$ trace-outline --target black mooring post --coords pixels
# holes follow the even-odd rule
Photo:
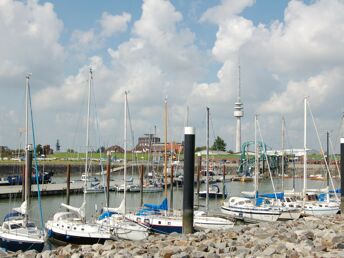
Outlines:
[[[328,131],[326,135],[327,137],[327,146],[326,157],[326,161],[328,166],[328,170],[330,170],[330,161],[329,146],[329,133]],[[331,172],[327,171],[327,187],[329,187],[330,179],[330,173]]]
[[[25,198],[25,174],[26,166],[25,164],[22,168],[22,202],[24,202]]]
[[[171,175],[170,179],[171,177],[170,182],[170,209],[173,210],[174,203],[173,202],[173,187],[174,171],[174,167],[171,163]]]
[[[106,173],[106,197],[107,207],[109,207],[110,203],[110,181],[111,165],[111,152],[109,151],[107,152],[107,156]]]
[[[140,207],[144,206],[143,205],[143,185],[144,171],[144,167],[142,164],[140,167]]]
[[[185,127],[184,134],[184,175],[183,198],[183,233],[188,234],[193,233],[193,222],[194,206],[193,208],[194,200],[194,168],[195,156],[194,158],[195,152],[195,129],[192,127]]]
[[[67,166],[67,178],[66,185],[67,183],[66,194],[66,204],[69,205],[70,203],[70,180],[71,166],[69,163]]]
[[[340,141],[341,158],[341,196],[344,197],[344,138],[341,138]]]

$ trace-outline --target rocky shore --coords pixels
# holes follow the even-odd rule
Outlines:
[[[74,258],[83,257],[87,258],[96,257],[133,257],[137,258],[142,257],[157,257],[172,258],[193,257],[197,258],[206,257],[212,258],[219,257],[324,257],[344,257],[344,215],[338,215],[334,217],[324,218],[316,218],[312,217],[300,219],[296,221],[281,222],[275,223],[265,223],[235,226],[230,232],[218,232],[212,231],[202,232],[186,235],[179,234],[161,235],[152,235],[147,240],[138,242],[122,241],[107,241],[104,245],[96,244],[92,245],[74,246],[69,245],[52,250],[47,250],[41,253],[30,251],[24,253],[20,252],[7,255],[0,255],[0,257],[44,258],[53,257],[70,257]]]

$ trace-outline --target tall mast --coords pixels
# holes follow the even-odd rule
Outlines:
[[[206,129],[206,211],[208,214],[209,206],[209,107],[206,107],[206,122],[207,120]]]
[[[258,182],[259,170],[259,166],[258,162],[259,162],[258,152],[257,135],[257,119],[258,115],[256,113],[255,117],[254,130],[255,150],[255,184],[254,183],[255,190],[254,188],[255,194],[255,198],[259,197],[258,196]]]
[[[283,115],[282,118],[282,165],[281,163],[282,167],[282,191],[284,191],[284,174],[285,170],[284,163],[284,144],[285,128],[285,119]]]
[[[28,132],[29,128],[28,123],[28,115],[29,103],[28,99],[29,89],[29,84],[30,74],[29,72],[26,76],[25,96],[26,101],[25,106],[25,149],[28,148]]]
[[[126,90],[125,93],[124,110],[124,214],[126,211],[126,183],[127,165],[127,96],[128,92]]]
[[[89,140],[89,133],[90,115],[90,106],[91,96],[90,98],[91,92],[92,82],[93,78],[92,69],[90,66],[89,73],[89,77],[88,94],[87,113],[86,135],[86,142],[85,161],[85,167],[84,174],[85,172],[84,191],[84,204],[86,204],[86,193],[88,178],[88,158]],[[85,214],[84,221],[86,221],[86,212]]]
[[[25,155],[26,159],[25,166],[25,193],[24,191],[25,208],[24,225],[26,226],[28,221],[29,207],[29,202],[31,187],[30,180],[29,182],[31,175],[31,162],[29,159],[29,155],[30,147],[28,143],[28,132],[29,128],[28,124],[29,108],[29,84],[30,74],[27,74],[26,77],[25,96],[26,95],[25,116]]]
[[[164,107],[164,134],[165,146],[164,155],[164,184],[165,196],[167,199],[167,97],[165,98]]]
[[[306,195],[307,181],[307,99],[305,96],[304,101],[304,168],[303,166],[304,172],[303,170],[304,174],[303,191],[303,206],[304,204]]]

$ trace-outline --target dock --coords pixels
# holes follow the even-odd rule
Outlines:
[[[52,184],[48,184],[40,185],[40,191],[42,196],[49,195],[57,195],[66,194],[66,183],[50,183]],[[21,198],[22,192],[22,186],[20,185],[10,185],[8,186],[1,186],[0,189],[0,199],[16,198]],[[70,184],[70,194],[79,194],[83,193],[83,190],[84,182],[80,181],[81,182],[77,181]],[[32,196],[37,196],[37,185],[32,185],[31,188],[31,192]],[[115,185],[114,183],[110,182],[110,188]]]

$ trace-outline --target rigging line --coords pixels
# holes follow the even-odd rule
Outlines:
[[[215,133],[213,122],[213,119],[210,113],[209,117],[210,115],[210,121],[213,137],[214,142],[216,138]]]
[[[127,98],[127,111],[129,123],[130,132],[131,136],[132,151],[131,155],[132,159],[132,164],[131,168],[133,173],[134,163],[138,164],[137,163],[138,159],[138,155],[136,151],[134,155],[133,149],[134,151],[134,144],[135,138],[133,129],[132,125],[130,109],[129,108],[129,103]]]
[[[309,111],[310,112],[314,127],[315,127],[315,129],[318,141],[321,149],[321,153],[322,153],[325,164],[326,165],[327,173],[329,173],[329,176],[333,190],[335,190],[335,189],[331,174],[327,161],[324,155],[324,151],[321,143],[319,134],[316,126],[314,117],[312,111],[308,102],[309,101],[306,101]],[[337,201],[339,201],[339,200],[336,194],[335,196]]]
[[[265,150],[263,153],[266,159],[267,164],[270,177],[273,189],[275,195],[275,199],[277,200],[277,196],[276,191],[273,180],[271,171],[270,166],[266,152]],[[261,133],[259,121],[257,121],[257,125],[260,138],[260,139],[262,143],[263,145],[264,143]]]
[[[28,83],[29,85],[28,90],[29,102],[30,110],[31,122],[32,132],[34,152],[35,170],[35,175],[37,187],[37,192],[39,208],[40,216],[41,228],[44,229],[43,215],[43,213],[41,199],[40,195],[41,195],[39,182],[38,175],[38,166],[36,149],[35,134],[33,116],[31,99],[30,84]],[[43,181],[44,179],[44,171],[43,173]],[[44,234],[44,230],[43,231],[43,236]]]
[[[341,175],[338,163],[338,161],[335,154],[333,144],[330,136],[329,139],[330,143],[332,154],[333,152],[332,156],[334,157],[336,167],[339,177],[340,179],[341,177]]]
[[[99,163],[101,171],[101,175],[103,187],[103,192],[105,193],[105,173],[102,158],[103,158],[102,153],[101,136],[98,116],[97,109],[96,98],[95,94],[93,78],[94,78],[94,73],[92,79],[91,84],[91,88],[92,92],[94,109],[95,125],[96,126],[95,130],[96,130],[95,134],[98,135],[98,141],[99,159]],[[104,194],[105,200],[106,203],[106,197],[107,199],[106,194]],[[97,146],[96,147],[97,149]]]

